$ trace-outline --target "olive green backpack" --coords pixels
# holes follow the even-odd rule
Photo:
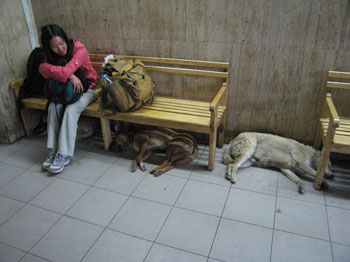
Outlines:
[[[155,84],[145,68],[143,63],[139,60],[128,60],[121,58],[114,57],[109,59],[103,70],[104,76],[102,80],[103,91],[102,92],[102,112],[106,107],[120,112],[133,111],[142,107],[146,103],[150,101],[152,103],[154,95],[154,90]]]

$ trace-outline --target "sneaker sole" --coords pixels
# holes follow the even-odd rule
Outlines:
[[[70,164],[70,160],[67,164],[63,165],[60,169],[54,170],[50,170],[50,168],[48,169],[49,173],[53,174],[57,174],[62,172],[64,168]]]
[[[43,163],[42,165],[42,169],[47,170],[49,169],[52,164],[53,163],[46,163],[48,164]]]

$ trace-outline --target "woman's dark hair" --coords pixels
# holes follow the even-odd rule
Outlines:
[[[50,24],[43,26],[41,29],[41,43],[47,57],[47,62],[54,65],[64,65],[72,58],[72,54],[74,46],[73,40],[68,38],[66,34],[62,28],[55,24]],[[53,37],[57,36],[61,37],[66,43],[67,45],[67,54],[63,57],[58,55],[51,50],[50,45],[50,41]]]

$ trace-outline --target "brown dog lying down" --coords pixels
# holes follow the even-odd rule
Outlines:
[[[166,156],[166,160],[162,162],[159,166],[150,171],[151,174],[158,176],[166,172],[174,167],[174,165],[183,165],[189,163],[198,156],[198,147],[196,141],[191,135],[184,133],[180,133],[174,130],[167,128],[157,128],[155,129],[144,129],[137,132],[128,132],[128,135],[121,133],[116,136],[115,143],[117,151],[121,151],[127,148],[138,152],[137,158],[133,160],[131,170],[135,172],[138,166],[142,171],[146,171],[144,161],[151,157],[156,152],[165,152]]]
[[[299,193],[304,193],[303,182],[296,174],[308,174],[314,177],[316,176],[316,171],[320,161],[320,151],[291,139],[269,134],[246,132],[240,134],[230,142],[223,155],[223,162],[228,165],[227,170],[227,179],[228,179],[235,183],[237,170],[242,167],[256,166],[259,167],[271,167],[279,169],[283,174],[298,186]],[[330,161],[326,171],[325,178],[333,178],[330,169]],[[322,188],[328,188],[328,184],[324,181],[323,182]]]

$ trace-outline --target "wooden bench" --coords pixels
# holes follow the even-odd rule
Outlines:
[[[187,99],[176,97],[171,97],[157,94],[157,81],[155,81],[156,85],[156,94],[152,104],[147,104],[142,108],[133,112],[118,112],[113,115],[112,111],[105,110],[104,114],[100,113],[101,94],[99,89],[96,93],[98,100],[86,108],[82,115],[99,118],[101,122],[101,126],[105,149],[107,152],[112,141],[110,127],[110,120],[114,120],[147,125],[179,129],[187,131],[203,133],[209,135],[209,149],[208,170],[214,170],[216,146],[222,146],[224,142],[224,134],[226,118],[227,86],[229,63],[191,60],[163,58],[132,56],[121,56],[127,59],[139,59],[144,63],[146,68],[150,73],[155,72],[170,74],[185,75],[208,78],[214,78],[219,80],[219,84],[212,87],[214,90],[215,95],[207,101],[199,101],[195,99]],[[27,98],[22,100],[25,108],[31,108],[44,110],[47,100],[43,98]],[[89,54],[90,58],[94,67],[101,73],[102,64],[105,54]],[[23,79],[11,82],[11,87],[17,89],[16,94],[23,83]]]
[[[332,97],[336,91],[336,89],[350,90],[350,72],[328,71],[328,78],[326,82],[326,94],[322,111],[314,143],[314,148],[319,148],[322,141],[322,152],[320,161],[314,181],[314,188],[320,190],[321,186],[326,169],[328,164],[330,153],[333,152],[345,154],[350,154],[350,117],[347,115],[339,115],[334,101]],[[341,108],[338,101],[338,109]]]

